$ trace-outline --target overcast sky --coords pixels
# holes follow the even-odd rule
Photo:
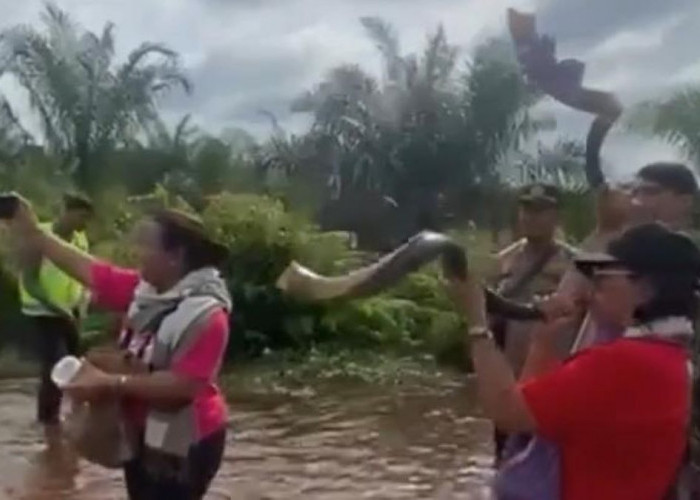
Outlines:
[[[370,72],[381,75],[379,56],[357,20],[360,16],[377,15],[394,24],[400,34],[403,50],[410,53],[423,47],[427,33],[443,22],[451,42],[460,45],[465,58],[476,43],[488,36],[505,33],[505,11],[508,6],[537,12],[540,31],[555,35],[561,56],[582,58],[587,64],[587,84],[615,90],[626,104],[664,93],[676,86],[700,81],[700,2],[696,0],[118,0],[61,0],[57,3],[87,28],[98,32],[107,20],[116,23],[117,54],[121,57],[144,40],[164,42],[180,52],[196,91],[189,97],[172,96],[163,104],[166,117],[172,121],[190,112],[197,123],[216,133],[224,127],[240,126],[260,136],[269,132],[269,124],[257,111],[262,108],[274,111],[289,130],[303,131],[304,117],[289,114],[288,102],[302,90],[312,87],[329,68],[340,63],[360,63]],[[616,133],[609,138],[604,154],[620,176],[632,171],[643,162],[677,157],[675,150],[659,142]],[[0,0],[0,28],[19,23],[36,23],[44,2],[37,0]],[[561,134],[583,139],[589,118],[550,103],[544,107],[556,114]],[[8,79],[0,81],[1,88],[25,120],[29,117],[25,98]]]

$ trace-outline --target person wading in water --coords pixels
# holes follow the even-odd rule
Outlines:
[[[75,355],[79,353],[79,327],[88,298],[85,287],[48,260],[44,259],[40,253],[24,247],[18,258],[22,270],[19,282],[22,313],[33,331],[33,335],[40,362],[40,383],[37,402],[37,421],[44,426],[47,444],[51,449],[60,443],[60,413],[62,398],[61,392],[51,380],[50,373],[54,364],[66,354]],[[85,229],[93,214],[93,206],[88,199],[75,195],[65,195],[62,215],[53,222],[39,224],[41,229],[51,233],[75,249],[87,252],[89,247]]]
[[[126,444],[130,452],[123,462],[126,489],[131,500],[198,500],[204,497],[221,464],[226,441],[227,407],[217,383],[228,341],[231,301],[227,287],[218,270],[227,258],[227,249],[210,238],[197,218],[173,210],[160,210],[142,220],[134,230],[133,241],[139,265],[139,270],[121,268],[99,260],[77,249],[40,227],[29,203],[20,198],[20,206],[10,223],[13,234],[61,270],[90,289],[95,305],[116,312],[126,312],[127,319],[114,348],[88,353],[76,381],[64,389],[77,401],[97,402],[115,397],[121,404],[121,419],[131,438]]]

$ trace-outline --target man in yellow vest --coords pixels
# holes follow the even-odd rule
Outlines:
[[[41,369],[37,409],[37,419],[44,427],[48,445],[52,446],[60,436],[60,410],[62,398],[61,392],[51,380],[50,373],[54,364],[65,355],[78,353],[79,345],[79,323],[88,299],[86,291],[83,286],[62,272],[51,263],[43,259],[41,255],[32,255],[25,253],[22,257],[22,275],[20,281],[20,291],[22,312],[34,330]],[[41,224],[44,230],[52,232],[83,251],[88,251],[88,242],[85,232],[86,226],[93,214],[93,207],[90,201],[82,197],[74,195],[65,195],[64,200],[64,208],[60,217],[53,222]]]

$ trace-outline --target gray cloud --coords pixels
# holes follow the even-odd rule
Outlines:
[[[621,30],[653,25],[667,17],[686,12],[697,5],[696,0],[552,0],[546,4],[540,15],[542,26],[560,36],[585,42],[591,42],[608,36]]]
[[[269,132],[269,123],[258,111],[262,107],[277,114],[284,125],[297,132],[308,124],[307,117],[289,114],[288,103],[298,93],[313,86],[334,64],[358,62],[369,72],[381,76],[380,58],[358,22],[360,15],[380,15],[395,25],[405,52],[421,51],[427,34],[442,21],[452,42],[461,45],[464,58],[483,37],[505,33],[505,8],[511,7],[537,12],[540,29],[557,37],[562,57],[580,57],[587,63],[587,80],[590,84],[617,91],[627,104],[667,91],[672,86],[700,80],[700,68],[696,48],[700,39],[700,6],[693,0],[148,0],[60,0],[60,4],[87,28],[98,31],[107,20],[115,21],[119,58],[144,40],[163,41],[182,53],[183,62],[196,87],[193,96],[173,95],[164,100],[164,116],[174,120],[189,112],[200,125],[213,131],[230,126],[246,127],[259,136]],[[648,156],[668,156],[674,152],[659,143],[637,138],[630,139],[618,134],[612,137],[605,152],[625,169],[628,159],[642,151]],[[0,28],[20,22],[37,22],[42,0],[19,2],[0,0],[3,10]],[[554,104],[550,108],[557,116],[562,134],[574,137],[584,136],[588,119]],[[6,80],[0,86],[14,100],[24,116],[29,116],[22,94]]]

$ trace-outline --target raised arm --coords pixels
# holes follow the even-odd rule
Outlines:
[[[473,367],[476,375],[479,399],[485,414],[499,429],[510,432],[530,432],[534,430],[534,421],[518,388],[515,376],[503,353],[499,350],[490,336],[485,334],[488,330],[486,315],[485,299],[482,286],[471,279],[464,281],[453,281],[450,285],[450,292],[455,303],[468,319],[470,328],[468,344],[470,348]]]
[[[36,260],[38,255],[51,261],[60,269],[87,287],[91,287],[91,268],[95,261],[94,257],[77,249],[56,236],[41,229],[36,216],[29,202],[20,198],[20,204],[16,214],[10,222],[11,228],[18,238],[22,239],[27,253],[21,260]]]

